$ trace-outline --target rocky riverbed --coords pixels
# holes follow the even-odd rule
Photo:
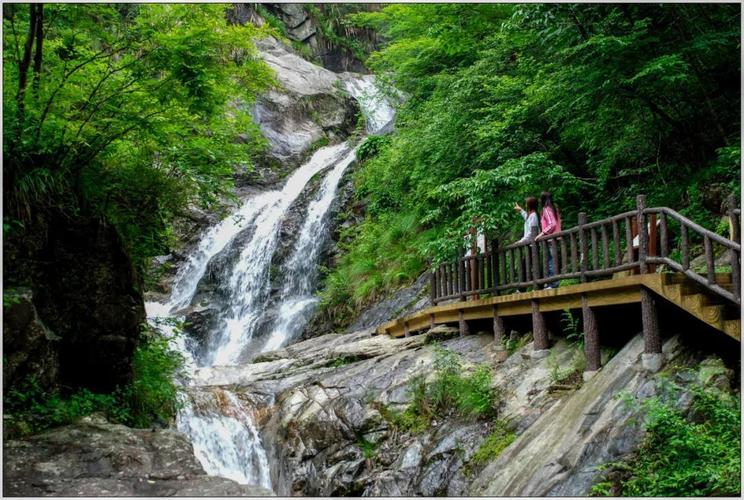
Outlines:
[[[324,335],[261,356],[249,365],[200,369],[196,374],[197,392],[229,388],[253,408],[268,456],[274,488],[279,495],[585,495],[598,477],[598,465],[620,458],[634,449],[643,433],[637,407],[623,403],[629,398],[641,401],[657,394],[659,380],[698,363],[701,355],[683,346],[675,336],[663,345],[669,368],[664,375],[651,375],[641,370],[642,338],[636,337],[614,356],[597,375],[581,385],[557,384],[555,373],[575,363],[578,347],[558,339],[549,358],[532,359],[530,342],[517,350],[504,363],[496,363],[491,335],[485,333],[460,338],[452,328],[440,327],[424,335],[398,339],[375,335],[369,330],[343,335]],[[494,368],[493,384],[502,396],[499,416],[517,433],[516,441],[484,468],[469,463],[491,430],[490,422],[449,417],[434,421],[431,428],[417,435],[399,431],[385,415],[403,410],[408,403],[411,378],[433,373],[434,340],[460,356],[467,368],[484,363]],[[717,374],[727,385],[732,374],[713,356],[707,363],[721,367]]]
[[[194,455],[191,444],[183,434],[171,429],[133,429],[107,422],[103,416],[93,415],[82,419],[78,423],[50,430],[38,435],[18,440],[9,440],[4,443],[3,492],[6,496],[261,496],[273,495],[271,491],[255,486],[241,485],[228,479],[208,476]]]
[[[628,405],[627,400],[641,401],[657,395],[662,378],[682,384],[705,383],[728,390],[733,374],[717,357],[693,351],[673,336],[663,344],[668,368],[653,376],[641,370],[642,339],[636,336],[606,363],[602,370],[587,382],[567,385],[555,382],[556,367],[569,367],[576,361],[577,347],[561,339],[556,340],[549,358],[533,359],[531,343],[525,343],[503,362],[496,362],[491,335],[483,333],[460,338],[455,329],[441,326],[425,334],[399,339],[376,335],[370,330],[316,337],[261,356],[252,363],[239,366],[203,368],[197,371],[189,395],[197,405],[204,394],[230,390],[251,410],[267,453],[274,492],[280,495],[537,495],[586,495],[599,476],[598,465],[624,457],[634,449],[644,433],[638,405]],[[89,417],[74,425],[55,429],[34,437],[5,443],[5,493],[17,495],[260,495],[269,491],[204,474],[184,436],[173,430],[136,430],[105,422],[99,417]],[[400,430],[389,420],[389,413],[403,410],[410,401],[409,386],[414,376],[432,374],[436,343],[458,354],[466,370],[483,363],[493,367],[493,385],[501,395],[499,418],[512,428],[517,438],[499,455],[485,463],[473,464],[473,457],[493,428],[493,422],[444,415],[419,434]],[[684,407],[690,400],[683,392],[679,401]]]

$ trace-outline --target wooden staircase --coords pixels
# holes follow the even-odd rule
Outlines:
[[[687,313],[709,325],[740,341],[741,333],[741,322],[738,307],[707,291],[700,285],[680,274],[661,274],[663,280],[647,282],[646,286],[669,302],[681,308]],[[716,282],[728,290],[733,289],[731,274],[716,274]]]

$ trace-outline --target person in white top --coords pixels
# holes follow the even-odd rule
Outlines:
[[[519,212],[524,220],[523,237],[515,243],[520,244],[526,244],[534,241],[534,236],[540,231],[537,209],[537,201],[535,197],[527,197],[525,201],[526,210],[521,207],[518,203],[515,203],[514,209]],[[521,264],[518,268],[518,279],[520,282],[526,280],[527,257],[518,251],[517,254],[521,260]],[[525,291],[525,289],[521,288],[516,291],[520,292]],[[533,228],[537,229],[533,233]]]
[[[540,230],[537,212],[537,201],[535,197],[528,197],[525,201],[526,210],[521,207],[518,203],[515,203],[514,209],[519,212],[524,220],[523,237],[516,243],[526,243],[534,241],[532,230],[533,226]]]

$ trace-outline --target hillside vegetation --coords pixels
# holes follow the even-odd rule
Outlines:
[[[355,178],[358,202],[366,208],[366,219],[342,234],[343,255],[338,266],[328,275],[323,295],[326,315],[342,326],[357,310],[420,275],[429,261],[453,257],[474,215],[486,232],[509,237],[522,226],[512,210],[513,204],[549,189],[563,211],[564,227],[574,225],[579,211],[587,211],[591,220],[634,207],[636,193],[646,193],[650,204],[671,206],[712,229],[717,229],[723,201],[728,194],[739,192],[740,144],[739,138],[740,10],[736,5],[573,5],[428,4],[385,6],[381,11],[350,15],[352,22],[378,31],[386,43],[380,51],[372,53],[366,61],[393,94],[398,91],[403,96],[393,136],[369,138],[360,150],[362,165]]]

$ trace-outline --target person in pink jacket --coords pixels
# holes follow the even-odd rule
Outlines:
[[[561,224],[560,211],[557,205],[553,203],[551,192],[546,191],[541,193],[540,199],[542,210],[540,220],[542,230],[535,239],[538,240],[547,236],[561,231]],[[555,257],[552,253],[549,245],[547,245],[548,257],[548,277],[554,276],[555,272]],[[557,288],[558,282],[549,284],[544,288]]]

